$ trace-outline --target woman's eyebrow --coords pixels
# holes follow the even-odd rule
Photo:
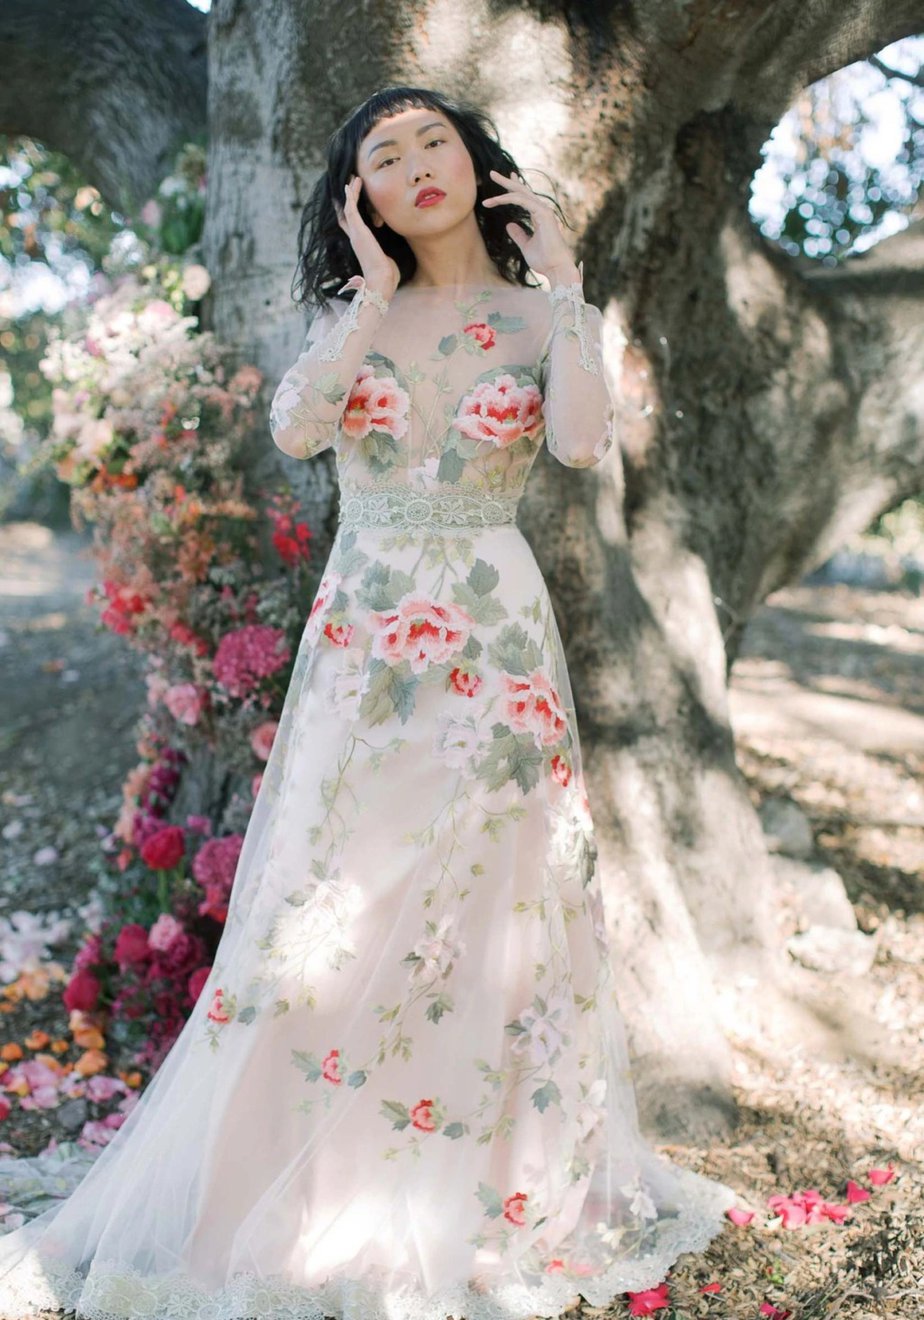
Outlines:
[[[378,149],[385,146],[398,145],[396,139],[387,139],[377,143],[368,150],[367,155],[367,159]],[[446,127],[441,121],[434,121],[424,125],[416,131],[416,136],[419,136],[430,129],[437,127]]]

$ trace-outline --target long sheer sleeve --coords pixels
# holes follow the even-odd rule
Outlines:
[[[549,295],[552,308],[552,326],[541,363],[547,448],[563,464],[570,467],[590,467],[601,461],[614,443],[615,404],[604,367],[601,312],[597,307],[584,301],[582,284],[573,283],[554,286]]]
[[[361,276],[354,276],[339,292],[352,288],[358,290],[351,302],[337,296],[319,310],[311,322],[302,351],[279,383],[270,407],[270,428],[275,445],[291,457],[307,459],[331,447],[346,405],[351,387],[377,328],[389,305],[388,300],[380,293],[367,287]]]

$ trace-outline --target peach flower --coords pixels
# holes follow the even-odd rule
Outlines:
[[[455,428],[469,439],[489,441],[499,448],[505,448],[521,438],[535,434],[542,424],[543,408],[542,394],[534,383],[519,385],[510,373],[502,373],[493,380],[478,383],[472,392],[462,400],[459,412],[453,422]]]
[[[432,598],[410,591],[400,599],[394,609],[369,612],[369,623],[374,635],[372,654],[394,666],[407,658],[413,673],[420,673],[430,665],[446,661],[465,646],[475,620],[455,603],[441,603]]]
[[[511,728],[516,732],[530,733],[539,747],[556,743],[560,740],[566,729],[566,719],[558,693],[544,672],[538,668],[525,678],[506,673],[502,675],[507,695],[506,715]]]
[[[403,438],[408,429],[409,395],[398,384],[393,376],[376,377],[372,366],[367,363],[361,366],[354,381],[342,419],[342,430],[345,435],[358,441],[373,431],[382,431],[397,439]]]

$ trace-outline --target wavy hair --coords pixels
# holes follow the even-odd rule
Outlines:
[[[324,305],[349,278],[362,273],[348,236],[338,222],[333,197],[342,198],[350,176],[355,174],[358,149],[364,138],[380,120],[410,108],[429,109],[442,114],[454,125],[471,157],[477,182],[475,214],[488,254],[502,277],[512,284],[529,285],[529,265],[504,226],[513,220],[519,222],[530,236],[533,232],[528,211],[511,203],[485,208],[478,205],[481,199],[506,190],[489,176],[492,169],[506,175],[524,177],[512,156],[500,146],[498,130],[489,115],[475,106],[432,89],[397,85],[379,90],[353,110],[330,137],[326,149],[326,168],[316,182],[302,211],[298,237],[298,266],[292,285],[292,296],[296,306]],[[396,261],[403,284],[413,276],[417,261],[407,240],[384,223],[373,230],[384,252]],[[364,221],[372,228],[371,215],[362,189],[357,206]],[[572,229],[556,198],[547,196],[565,225]]]

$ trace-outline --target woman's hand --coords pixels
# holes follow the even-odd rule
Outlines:
[[[346,186],[343,206],[334,203],[339,225],[346,232],[360,266],[367,286],[389,298],[394,293],[400,282],[400,271],[397,263],[384,252],[373,233],[360,214],[358,207],[358,200],[362,185],[361,177],[354,174]]]
[[[502,203],[515,204],[529,212],[533,232],[531,237],[519,223],[511,222],[506,225],[507,231],[517,244],[531,269],[550,279],[559,277],[568,282],[581,282],[581,276],[564,236],[557,214],[549,201],[539,196],[526,184],[513,176],[505,176],[494,169],[489,173],[495,182],[505,185],[509,191],[481,200],[484,207]]]

